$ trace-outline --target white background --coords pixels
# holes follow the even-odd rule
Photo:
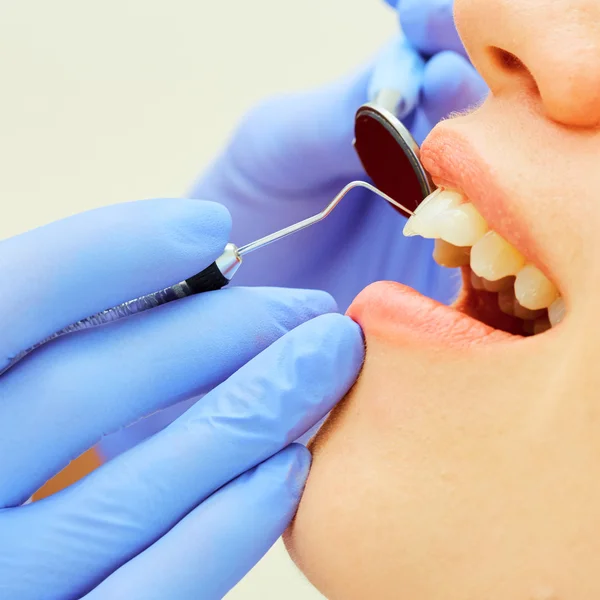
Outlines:
[[[382,0],[229,0],[14,0],[0,3],[0,196],[1,202],[0,239],[82,210],[133,199],[180,196],[226,140],[236,122],[252,104],[271,93],[304,88],[334,79],[368,59],[396,30],[396,17]],[[313,600],[322,597],[304,580],[279,544],[242,584],[227,597],[233,600]]]

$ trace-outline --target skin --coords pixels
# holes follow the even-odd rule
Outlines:
[[[365,367],[357,384],[313,442],[314,463],[296,520],[286,535],[287,549],[308,578],[330,599],[485,600],[589,600],[600,596],[600,408],[598,404],[600,344],[596,329],[600,291],[600,205],[600,4],[595,0],[455,0],[457,26],[472,61],[491,88],[491,95],[479,110],[439,124],[432,137],[448,132],[460,134],[500,188],[506,201],[500,207],[486,206],[485,217],[493,228],[507,232],[513,220],[522,234],[509,240],[552,278],[567,301],[568,317],[557,328],[533,338],[467,345],[443,343],[420,331],[394,325],[395,313],[385,309],[389,287],[380,285],[363,292],[349,311],[364,329],[367,347]],[[455,166],[458,178],[469,171],[469,160],[462,155]]]

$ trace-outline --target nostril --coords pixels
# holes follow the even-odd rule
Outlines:
[[[523,82],[527,82],[528,86],[532,88],[535,93],[539,93],[537,82],[534,76],[525,63],[514,54],[508,51],[498,47],[489,47],[488,51],[492,62],[495,66],[497,70],[512,78],[518,78]]]
[[[505,71],[513,73],[518,72],[528,72],[527,68],[521,60],[515,55],[503,49],[495,47],[491,47],[489,50],[493,60],[498,67]]]

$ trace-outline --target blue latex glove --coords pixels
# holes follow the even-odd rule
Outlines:
[[[420,144],[439,119],[477,103],[487,93],[486,85],[468,61],[453,23],[451,0],[401,0],[397,9],[404,33],[391,42],[370,64],[338,82],[314,91],[281,96],[264,102],[246,116],[226,148],[197,183],[191,196],[225,203],[233,217],[232,242],[242,245],[321,211],[349,180],[366,178],[353,147],[355,113],[359,106],[374,99],[382,88],[399,92],[397,111]],[[270,285],[327,290],[344,311],[359,292],[370,283],[380,280],[400,281],[437,300],[447,302],[453,299],[462,279],[455,271],[438,267],[431,258],[434,242],[417,237],[406,238],[401,234],[405,220],[383,200],[362,189],[354,190],[324,222],[249,255],[234,281],[235,285]],[[106,457],[112,457],[160,429],[183,409],[178,407],[147,419],[124,434],[107,439],[101,448]]]
[[[324,292],[237,288],[191,297],[103,327],[60,338],[36,351],[0,377],[0,598],[37,599],[108,598],[149,599],[221,598],[277,539],[293,515],[311,459],[306,449],[290,444],[325,415],[353,383],[363,359],[363,341],[357,326],[345,317],[330,313],[336,306]],[[123,301],[172,284],[207,266],[219,255],[229,238],[230,219],[226,210],[212,203],[183,200],[158,200],[115,206],[74,217],[0,243],[0,288],[11,292],[0,296],[0,318],[4,326],[0,342],[0,365],[47,335],[80,318]],[[169,428],[60,493],[36,503],[18,506],[49,478],[105,434],[158,409],[207,391],[207,395]]]
[[[462,110],[481,100],[487,91],[484,82],[466,59],[453,22],[451,0],[400,0],[398,11],[405,35],[391,42],[370,65],[334,84],[318,90],[282,96],[263,103],[246,116],[226,149],[199,180],[193,192],[194,197],[218,200],[230,209],[233,219],[232,241],[242,244],[320,211],[347,182],[365,176],[352,145],[355,113],[360,105],[375,98],[381,89],[399,91],[398,114],[420,143],[439,120],[454,111]],[[405,220],[382,200],[363,190],[356,190],[322,223],[249,256],[243,269],[236,278],[236,284],[296,286],[326,290],[334,296],[342,309],[347,307],[360,290],[375,281],[383,279],[401,281],[436,299],[447,301],[454,295],[458,280],[453,272],[436,267],[431,259],[432,242],[416,238],[406,239],[400,234]]]

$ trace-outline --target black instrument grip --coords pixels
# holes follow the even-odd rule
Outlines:
[[[211,265],[199,273],[186,280],[186,282],[192,294],[197,294],[205,292],[214,291],[218,290],[228,285],[230,280],[224,276],[218,267],[215,261]]]

